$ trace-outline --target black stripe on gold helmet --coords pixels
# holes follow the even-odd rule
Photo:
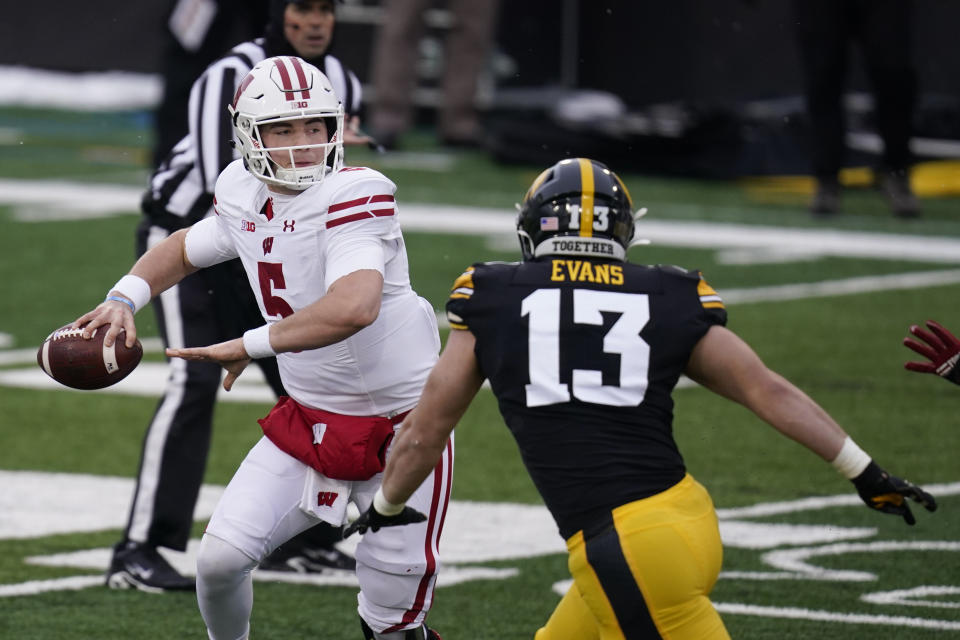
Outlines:
[[[546,255],[575,255],[624,260],[634,234],[634,220],[630,195],[620,178],[601,162],[585,158],[574,158],[560,161],[540,174],[532,183],[519,207],[517,230],[524,261]]]

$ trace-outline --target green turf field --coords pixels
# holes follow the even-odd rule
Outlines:
[[[631,249],[632,260],[700,268],[727,302],[731,328],[748,340],[768,363],[819,401],[881,465],[931,489],[941,503],[937,513],[916,512],[917,526],[864,509],[847,482],[811,453],[777,435],[745,410],[694,386],[676,390],[676,434],[690,470],[713,493],[726,545],[723,573],[711,595],[734,638],[942,639],[960,637],[960,437],[957,425],[960,387],[902,370],[911,353],[899,344],[909,325],[932,317],[960,332],[960,199],[926,196],[921,221],[895,221],[878,195],[864,188],[846,194],[846,214],[827,221],[809,218],[802,195],[771,194],[746,184],[659,178],[621,173],[637,205],[647,206],[653,245]],[[36,348],[46,335],[96,304],[132,261],[137,191],[144,184],[150,139],[149,118],[141,114],[68,113],[41,110],[0,109],[0,400],[0,638],[44,640],[190,638],[206,637],[193,595],[109,591],[98,584],[109,545],[117,540],[124,522],[144,428],[156,402],[160,378],[144,395],[71,391],[27,384]],[[483,391],[457,429],[457,459],[451,512],[441,550],[449,561],[429,620],[447,639],[530,639],[560,598],[556,590],[568,578],[562,544],[541,507],[488,392]],[[470,225],[470,206],[503,212],[504,228],[479,234],[431,233],[429,224],[405,231],[414,286],[440,310],[451,282],[473,260],[519,258],[508,215],[541,167],[495,165],[481,152],[448,153],[433,146],[429,132],[421,132],[398,154],[348,150],[348,162],[380,168],[397,182],[401,215],[426,204],[445,228]],[[257,581],[252,628],[256,640],[303,638],[357,640],[356,589],[350,585]],[[203,514],[260,432],[255,421],[269,409],[268,401],[243,399],[220,403],[196,537],[203,531]],[[137,317],[143,337],[157,335],[148,311]],[[154,350],[140,367],[162,371],[162,359]]]

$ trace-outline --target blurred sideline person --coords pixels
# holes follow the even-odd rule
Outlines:
[[[940,324],[932,320],[925,322],[928,331],[916,325],[909,326],[909,333],[920,340],[915,340],[909,337],[903,338],[903,344],[930,361],[920,362],[914,361],[906,362],[904,366],[907,370],[918,372],[935,374],[950,382],[960,385],[960,368],[957,363],[960,359],[960,340]]]
[[[230,109],[242,155],[221,173],[215,190],[215,214],[176,232],[150,249],[110,291],[104,302],[75,321],[87,336],[106,324],[108,344],[124,329],[129,343],[135,339],[134,311],[196,270],[239,257],[262,314],[261,325],[236,338],[208,346],[166,349],[167,356],[226,368],[223,387],[228,391],[251,360],[275,355],[287,393],[260,423],[265,435],[251,450],[224,491],[201,541],[197,564],[197,600],[211,640],[248,639],[253,601],[252,570],[278,546],[322,520],[340,528],[350,501],[365,511],[378,487],[385,454],[401,421],[416,403],[441,345],[432,306],[412,290],[394,193],[397,187],[382,174],[364,167],[343,167],[343,109],[329,81],[317,68],[297,57],[279,56],[259,62],[243,80]],[[407,521],[414,524],[363,537],[357,548],[358,609],[365,640],[435,640],[440,637],[425,627],[439,565],[438,545],[452,480],[453,439],[448,439],[446,451],[430,476],[414,493]]]
[[[440,83],[441,103],[437,108],[437,132],[441,143],[450,146],[477,146],[481,141],[481,129],[475,104],[478,82],[493,43],[499,0],[451,0],[446,3],[453,18],[453,24],[444,41],[444,68]],[[378,30],[373,50],[371,81],[375,89],[376,98],[370,111],[369,127],[375,138],[387,148],[395,147],[398,138],[410,127],[413,117],[412,97],[416,86],[418,49],[425,30],[424,13],[431,5],[430,0],[385,0],[383,21]]]
[[[194,82],[189,103],[190,130],[153,174],[142,204],[144,217],[136,232],[138,257],[170,235],[212,214],[214,186],[220,172],[238,156],[232,145],[232,123],[227,108],[251,67],[273,54],[299,54],[326,72],[354,125],[362,96],[358,79],[337,58],[326,53],[332,39],[335,20],[333,0],[306,0],[302,2],[269,1],[270,18],[264,37],[239,44],[212,65]],[[194,589],[194,579],[180,575],[157,551],[158,546],[183,551],[188,541],[210,446],[214,407],[222,373],[216,363],[173,361],[162,397],[144,436],[136,487],[123,540],[115,545],[106,580],[109,587],[153,591]],[[239,261],[230,261],[190,275],[156,299],[153,306],[164,345],[175,348],[210,344],[236,335],[263,322]],[[354,559],[333,547],[341,539],[340,531],[322,524],[286,546],[264,562],[263,569],[317,571],[354,568]],[[274,358],[256,361],[277,397],[286,395]],[[348,132],[345,138],[357,142],[357,135]]]
[[[785,435],[811,450],[852,480],[860,496],[871,507],[915,523],[905,496],[934,511],[935,499],[914,485],[886,473],[807,395],[766,367],[746,343],[727,328],[723,301],[698,272],[667,266],[643,266],[625,261],[635,231],[631,199],[620,179],[599,162],[583,158],[562,160],[537,177],[523,199],[517,225],[523,257],[521,263],[474,263],[454,284],[446,308],[452,331],[415,410],[405,419],[389,455],[382,486],[371,505],[346,531],[376,531],[408,519],[407,498],[434,466],[449,434],[487,378],[506,422],[517,442],[524,462],[566,542],[574,584],[535,637],[539,640],[611,638],[701,640],[730,637],[708,597],[719,573],[722,553],[717,517],[709,493],[688,472],[672,435],[672,392],[681,374],[744,406]]]
[[[830,215],[838,212],[840,204],[839,172],[843,164],[846,143],[843,100],[845,77],[848,71],[849,47],[854,40],[862,53],[873,98],[876,128],[884,144],[880,166],[875,169],[876,182],[897,217],[910,218],[920,215],[920,206],[910,187],[909,175],[912,158],[909,146],[917,91],[917,80],[913,60],[913,21],[914,3],[910,0],[793,0],[793,13],[802,66],[807,110],[812,125],[813,169],[818,186],[811,207],[812,214]]]
[[[188,131],[187,113],[185,109],[193,83],[209,64],[221,56],[233,45],[261,34],[267,21],[268,3],[264,0],[171,0],[169,14],[164,24],[164,42],[161,64],[163,83],[163,93],[155,114],[155,135],[152,167],[158,166],[173,147]]]

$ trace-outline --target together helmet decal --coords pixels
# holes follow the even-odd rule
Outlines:
[[[519,208],[517,231],[524,260],[546,255],[579,255],[624,260],[634,235],[634,217],[630,194],[619,177],[600,162],[585,158],[564,159],[540,174],[530,186]]]

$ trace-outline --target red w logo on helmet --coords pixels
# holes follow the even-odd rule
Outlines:
[[[310,99],[310,84],[308,83],[307,76],[299,58],[285,56],[275,57],[274,62],[280,76],[281,87],[289,101],[302,100],[306,100]],[[301,93],[299,98],[294,94]],[[296,81],[296,86],[294,86],[294,78]]]

